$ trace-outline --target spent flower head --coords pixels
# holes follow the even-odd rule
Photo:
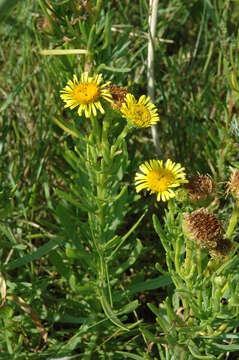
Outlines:
[[[191,213],[188,213],[184,215],[183,223],[183,227],[186,234],[189,238],[198,242],[201,247],[205,247],[211,250],[216,248],[218,242],[222,237],[222,227],[220,222],[219,222],[214,214],[209,213],[208,209],[204,208],[201,208],[196,210]]]
[[[149,127],[154,124],[156,124],[160,120],[157,109],[153,103],[151,102],[150,98],[143,95],[138,99],[138,102],[132,94],[126,94],[125,101],[122,105],[120,109],[122,116],[130,122],[138,127]]]
[[[182,183],[186,183],[187,181],[185,177],[186,176],[184,171],[185,169],[179,164],[177,164],[168,159],[164,165],[162,160],[151,160],[140,165],[141,173],[136,173],[135,179],[136,189],[137,193],[143,189],[149,190],[151,194],[153,193],[157,193],[157,200],[167,201],[171,198],[175,197],[175,188],[179,187]]]
[[[125,100],[126,96],[128,93],[127,89],[123,87],[114,84],[110,84],[109,86],[109,90],[112,97],[112,100],[111,105],[114,110],[120,110],[121,107]]]
[[[71,80],[68,81],[66,86],[60,92],[60,96],[65,103],[65,108],[70,107],[71,110],[78,106],[78,113],[80,117],[83,111],[88,119],[91,115],[96,116],[98,110],[103,114],[105,112],[101,104],[101,100],[112,101],[112,97],[109,91],[108,87],[110,83],[101,84],[103,80],[101,74],[98,74],[92,77],[89,76],[87,72],[81,74],[80,82],[75,74],[73,77],[73,81]]]
[[[237,201],[238,199],[239,201],[239,170],[235,169],[234,169],[231,174],[231,176],[229,182],[227,184],[227,193],[231,193]]]
[[[191,201],[194,202],[202,200],[206,200],[211,194],[213,190],[213,183],[211,177],[208,175],[202,175],[198,174],[190,178],[188,184],[185,185],[185,188],[188,190]]]

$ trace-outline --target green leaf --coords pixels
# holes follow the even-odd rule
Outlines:
[[[146,211],[139,219],[131,228],[121,239],[121,240],[116,248],[112,253],[109,258],[108,261],[112,259],[119,249],[127,239],[133,232],[138,226],[140,224],[146,213]]]
[[[14,236],[10,228],[9,227],[4,225],[5,224],[0,224],[0,230],[8,239],[12,245],[17,245],[17,241]]]
[[[82,262],[83,261],[88,268],[89,266],[89,269],[94,269],[95,267],[94,258],[92,254],[85,251],[85,250],[79,242],[79,248],[74,248],[66,247],[66,256],[69,258],[77,260],[80,262]]]
[[[119,242],[120,241],[120,237],[117,235],[116,235],[111,239],[104,245],[104,249],[105,251],[109,249],[111,249],[116,246]]]
[[[60,120],[54,117],[52,119],[55,124],[67,133],[67,134],[77,138],[82,138],[82,135],[74,128],[68,123],[62,119]]]
[[[59,238],[53,238],[47,243],[38,248],[37,250],[9,263],[7,267],[7,270],[11,270],[24,266],[30,262],[31,262],[40,258],[48,253],[54,249],[58,246],[63,242],[63,239]]]
[[[3,21],[9,14],[13,9],[14,7],[18,2],[18,0],[0,0],[0,21]]]
[[[160,238],[160,239],[165,250],[166,251],[170,254],[170,248],[167,241],[166,236],[158,219],[156,215],[154,213],[153,215],[153,223],[155,230]]]
[[[121,329],[125,331],[129,331],[129,330],[118,318],[111,308],[108,302],[104,293],[104,292],[103,288],[100,293],[100,299],[102,306],[102,307],[107,318],[115,325]]]
[[[67,238],[67,240],[71,238],[77,247],[77,240],[76,227],[76,223],[73,221],[75,220],[71,212],[71,210],[70,206],[69,206],[63,202],[61,203],[59,203],[56,208],[56,214],[61,224],[61,226],[64,232],[64,234]]]
[[[138,355],[133,354],[128,352],[116,351],[116,353],[121,355],[128,359],[131,358],[129,359],[140,360],[144,360],[146,359]]]
[[[122,264],[118,267],[115,273],[117,275],[121,274],[123,272],[135,263],[141,252],[143,248],[141,241],[138,238],[136,241],[136,245],[133,249],[133,250],[130,254],[129,258]]]
[[[30,80],[30,78],[26,78],[25,80],[18,84],[17,85],[13,90],[11,93],[9,93],[6,99],[2,104],[0,108],[0,112],[3,112],[9,105],[15,101],[17,96],[22,90]],[[0,22],[1,20],[1,9],[0,7]]]
[[[59,317],[59,320],[56,321],[59,323],[64,323],[77,324],[81,324],[85,323],[88,319],[87,317],[78,317],[74,315],[65,314]]]
[[[164,332],[169,332],[169,330],[171,327],[171,325],[168,320],[166,310],[163,308],[156,307],[155,305],[151,304],[147,304],[147,305],[152,312],[156,315],[157,319],[158,322],[161,328]]]
[[[71,269],[68,267],[64,265],[63,260],[63,254],[60,254],[60,255],[55,251],[49,255],[49,259],[50,261],[55,267],[58,273],[62,275],[64,278],[69,279],[69,278],[71,274]]]
[[[195,359],[208,360],[213,360],[217,358],[213,355],[201,355],[201,353],[199,349],[196,345],[192,340],[189,340],[188,343],[188,347],[191,353],[194,357]]]
[[[138,283],[130,285],[126,290],[131,292],[129,293],[133,294],[139,292],[147,291],[157,289],[163,287],[172,283],[172,280],[170,276],[168,275],[163,275],[156,278],[148,280]]]
[[[226,345],[228,344],[223,345],[225,344],[212,343],[212,345],[220,349],[222,349],[226,351],[239,351],[239,344],[234,344]]]
[[[123,307],[123,309],[119,310],[118,315],[121,315],[129,313],[137,309],[139,305],[139,301],[137,300],[135,300],[131,302],[130,303]]]
[[[145,327],[141,326],[140,326],[140,330],[147,340],[148,341],[154,343],[158,343],[158,339],[148,330]]]
[[[85,212],[88,212],[93,210],[90,207],[89,208],[85,202],[84,204],[79,201],[68,192],[69,193],[67,193],[56,188],[57,189],[54,189],[56,194],[60,197],[59,198],[63,199],[68,202],[70,203],[79,209]]]

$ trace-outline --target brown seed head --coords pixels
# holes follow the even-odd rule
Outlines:
[[[209,211],[205,208],[201,208],[196,210],[189,214],[189,213],[184,215],[184,220],[183,225],[184,229],[189,237],[193,240],[197,241],[201,247],[206,247],[209,249],[213,249],[217,247],[217,240],[222,237],[222,227],[220,223],[214,215],[209,213]]]
[[[211,177],[207,175],[201,175],[199,174],[189,179],[189,183],[185,185],[185,187],[189,192],[190,199],[194,202],[200,200],[205,200],[209,197],[213,190],[213,183]]]
[[[112,84],[109,87],[110,92],[112,96],[113,100],[112,106],[114,110],[119,110],[124,101],[126,96],[128,92],[126,88],[122,87]]]
[[[230,193],[235,197],[235,199],[239,200],[239,170],[235,169],[236,170],[233,170],[231,175],[230,180],[227,184],[227,193],[231,192]]]

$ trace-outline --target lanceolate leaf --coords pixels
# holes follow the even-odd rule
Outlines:
[[[119,319],[115,314],[111,308],[108,302],[104,293],[104,292],[103,288],[100,293],[100,298],[102,306],[103,309],[105,314],[109,320],[122,330],[126,331],[130,331],[129,330]]]
[[[58,246],[63,242],[63,238],[57,238],[57,237],[52,239],[48,242],[37,249],[37,250],[26,255],[9,263],[7,267],[8,270],[13,270],[22,266],[24,266],[29,263],[40,258],[48,253]]]

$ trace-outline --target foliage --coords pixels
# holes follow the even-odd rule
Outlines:
[[[77,111],[65,110],[59,92],[74,74],[80,75],[84,71],[103,74],[104,80],[124,87],[137,98],[147,92],[147,69],[148,5],[146,1],[52,1],[41,0],[20,2],[0,2],[2,12],[0,28],[1,41],[0,60],[0,147],[1,161],[0,212],[1,248],[0,288],[2,301],[0,308],[0,350],[2,359],[180,359],[219,359],[232,358],[239,352],[238,333],[238,312],[237,201],[224,192],[232,168],[238,168],[238,96],[237,15],[239,8],[236,2],[216,0],[164,0],[159,2],[156,38],[154,45],[155,59],[155,102],[160,114],[158,129],[163,159],[171,158],[185,167],[188,178],[198,172],[211,175],[215,185],[213,196],[207,206],[220,220],[228,237],[233,241],[233,249],[228,256],[215,261],[206,249],[200,249],[186,237],[182,227],[184,214],[202,206],[190,202],[185,193],[167,204],[156,201],[155,195],[136,194],[134,178],[140,164],[147,160],[157,158],[149,129],[131,128],[118,112],[107,106],[106,115],[91,120],[78,116]],[[64,55],[57,56],[57,49],[64,50]]]

